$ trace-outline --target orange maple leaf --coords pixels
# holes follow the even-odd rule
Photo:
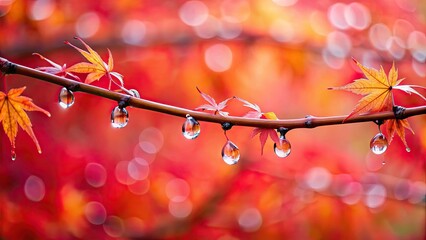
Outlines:
[[[414,135],[414,131],[411,128],[407,119],[390,119],[385,121],[389,141],[389,145],[392,141],[395,133],[396,132],[404,144],[406,148],[407,151],[410,151],[410,148],[409,148],[405,138],[405,128],[409,129]]]
[[[34,104],[32,101],[32,99],[21,95],[26,87],[22,87],[15,89],[10,89],[8,93],[6,94],[0,91],[0,121],[3,125],[3,128],[10,141],[13,149],[15,146],[15,139],[17,135],[18,129],[18,124],[31,137],[35,144],[39,153],[41,153],[41,149],[37,139],[32,129],[32,125],[30,120],[28,116],[25,111],[39,111],[44,113],[50,117],[50,113]]]
[[[108,58],[108,63],[104,62],[98,53],[95,51],[80,38],[74,37],[79,40],[80,40],[85,47],[86,47],[87,51],[81,49],[66,41],[65,43],[72,47],[82,54],[89,62],[81,62],[69,67],[70,68],[65,69],[70,72],[81,73],[88,73],[88,74],[85,80],[85,83],[89,84],[99,79],[104,76],[108,77],[110,81],[109,90],[111,86],[111,82],[115,82],[111,76],[113,76],[119,80],[122,87],[124,85],[123,78],[121,74],[112,71],[114,66],[111,52],[108,48],[109,57]]]
[[[394,104],[393,94],[392,90],[398,89],[410,94],[412,93],[417,95],[426,100],[426,98],[419,93],[414,88],[416,87],[426,89],[425,87],[414,85],[399,85],[404,79],[398,79],[398,72],[395,68],[394,63],[387,76],[382,66],[377,70],[373,68],[367,68],[354,59],[353,59],[358,66],[362,71],[366,77],[356,80],[353,82],[341,87],[328,88],[334,90],[344,90],[365,96],[361,99],[352,111],[346,118],[345,120],[349,119],[354,116],[369,113],[373,113],[382,111],[391,110]]]

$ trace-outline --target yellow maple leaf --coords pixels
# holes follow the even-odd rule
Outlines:
[[[334,90],[344,90],[365,96],[361,99],[349,115],[344,119],[346,120],[356,115],[393,110],[394,105],[393,93],[392,91],[396,89],[403,91],[409,94],[413,94],[417,95],[423,99],[426,100],[424,96],[415,90],[414,88],[419,88],[426,89],[425,87],[416,85],[399,85],[404,79],[398,79],[398,72],[395,68],[395,64],[393,64],[387,76],[381,65],[380,70],[372,68],[367,68],[354,59],[353,59],[358,66],[362,71],[366,77],[357,80],[344,86],[340,87],[328,88]],[[403,142],[407,149],[409,149],[405,138],[405,127],[414,133],[406,119],[391,119],[386,121],[388,136],[391,143],[395,132],[396,132]]]
[[[413,87],[421,88],[425,87],[414,85],[399,85],[404,79],[398,79],[398,72],[393,64],[388,74],[386,74],[382,66],[377,70],[373,68],[369,68],[364,66],[354,59],[355,62],[367,78],[358,79],[353,82],[341,87],[328,88],[334,90],[344,90],[352,92],[356,94],[365,95],[357,104],[350,114],[344,119],[346,120],[354,116],[368,113],[372,113],[391,110],[394,105],[393,93],[392,90],[397,89],[401,90],[409,94],[415,94],[426,100],[426,98],[416,91]]]
[[[21,95],[26,88],[25,86],[20,88],[12,89],[6,94],[0,91],[0,123],[2,123],[4,131],[8,137],[10,141],[13,149],[15,146],[15,139],[17,135],[18,129],[18,124],[31,137],[35,144],[39,153],[41,153],[41,149],[37,139],[32,129],[32,125],[30,120],[28,116],[25,111],[39,111],[44,113],[50,117],[50,113],[34,104],[32,101],[32,99]]]
[[[66,71],[70,72],[81,73],[88,73],[88,74],[85,80],[85,83],[89,84],[95,81],[100,79],[104,75],[108,77],[110,81],[114,81],[111,76],[113,76],[120,81],[121,87],[124,84],[122,75],[116,72],[112,71],[114,66],[111,52],[108,48],[109,57],[108,58],[108,63],[104,62],[97,52],[95,51],[80,38],[76,37],[76,39],[80,40],[85,47],[86,47],[87,51],[81,49],[68,42],[64,42],[72,47],[82,54],[89,62],[81,62],[67,68]]]
[[[356,115],[378,112],[391,109],[393,104],[392,88],[397,85],[404,79],[397,80],[398,73],[393,64],[388,77],[382,67],[378,70],[372,68],[368,68],[360,64],[358,61],[354,60],[366,77],[357,80],[344,86],[331,88],[333,90],[344,90],[365,96],[361,99],[352,111],[346,118],[346,120]]]

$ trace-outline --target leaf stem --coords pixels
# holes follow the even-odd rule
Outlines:
[[[32,68],[10,62],[4,58],[0,58],[0,71],[9,74],[17,74],[26,76],[69,88],[73,86],[79,91],[105,98],[113,100],[117,102],[123,99],[123,97],[129,97],[128,105],[134,107],[153,111],[161,113],[185,118],[184,117],[189,114],[199,121],[218,123],[228,122],[233,125],[263,128],[270,128],[277,129],[282,126],[289,129],[304,128],[311,128],[323,126],[364,122],[369,122],[377,120],[395,119],[394,111],[387,111],[365,115],[358,116],[345,120],[346,116],[333,116],[319,117],[309,116],[309,125],[306,118],[276,120],[264,119],[256,119],[243,117],[215,115],[180,107],[169,105],[133,97],[125,94],[115,92],[102,88],[79,82],[66,78],[42,72]],[[406,118],[413,116],[426,114],[426,105],[410,108],[406,108],[401,117]]]

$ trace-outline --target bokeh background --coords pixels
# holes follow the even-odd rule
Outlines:
[[[369,149],[370,139],[379,132],[375,123],[361,123],[290,131],[287,136],[292,145],[291,155],[284,159],[276,157],[269,139],[261,156],[258,138],[250,139],[251,128],[234,127],[226,134],[240,148],[241,158],[238,164],[230,166],[221,160],[221,149],[226,140],[220,125],[201,122],[201,134],[196,140],[185,140],[180,129],[185,119],[129,107],[129,124],[123,129],[111,128],[110,112],[118,103],[77,91],[75,105],[65,110],[58,105],[58,94],[61,87],[22,76],[6,76],[1,89],[28,86],[24,94],[53,115],[49,118],[38,112],[28,113],[44,153],[38,154],[29,136],[20,129],[17,139],[16,160],[11,160],[9,140],[1,130],[0,197],[0,239],[127,239],[131,238],[206,239],[425,239],[425,208],[426,116],[418,116],[408,119],[415,133],[407,132],[407,140],[412,152],[406,152],[403,143],[396,137],[384,155],[376,156]],[[355,58],[366,66],[388,70],[394,61],[405,84],[426,85],[426,4],[420,0],[338,1],[280,0],[141,1],[106,1],[0,0],[0,56],[30,67],[49,65],[31,53],[37,52],[61,64],[71,65],[84,60],[78,52],[62,43],[68,41],[81,46],[73,37],[80,36],[107,60],[107,47],[113,52],[116,71],[124,75],[125,87],[139,90],[141,98],[192,109],[204,103],[196,87],[220,101],[232,96],[238,96],[259,105],[264,112],[273,111],[281,119],[348,114],[361,97],[347,92],[329,91],[327,87],[343,85],[363,76],[350,58]],[[426,104],[420,97],[396,93],[396,104],[408,107]],[[237,102],[230,102],[230,115],[241,116],[248,110]],[[107,87],[108,80],[103,79],[93,85]]]

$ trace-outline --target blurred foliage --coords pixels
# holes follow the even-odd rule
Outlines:
[[[407,141],[412,150],[408,154],[399,138],[394,140],[385,154],[378,156],[369,152],[369,141],[379,131],[374,123],[355,124],[289,131],[286,136],[292,146],[291,155],[284,159],[277,158],[272,150],[274,144],[268,140],[262,156],[258,141],[250,138],[251,128],[235,127],[227,132],[228,137],[240,148],[241,156],[238,164],[230,166],[223,162],[219,153],[226,140],[220,125],[201,122],[201,135],[193,141],[184,139],[180,131],[185,119],[129,108],[130,120],[126,128],[111,129],[110,112],[118,103],[77,92],[75,105],[63,111],[57,103],[60,87],[25,77],[11,75],[4,79],[8,89],[27,85],[26,94],[38,105],[52,113],[48,120],[41,114],[29,113],[44,154],[38,155],[27,135],[18,133],[17,160],[11,161],[8,138],[2,133],[0,176],[0,239],[98,239],[113,238],[266,239],[424,239],[426,182],[425,181],[426,140],[425,115],[408,119],[416,135],[407,132]],[[359,99],[358,95],[326,91],[327,87],[343,85],[363,76],[349,58],[354,57],[367,66],[377,68],[382,65],[387,72],[394,61],[405,84],[425,85],[426,69],[426,4],[419,0],[341,1],[276,0],[150,1],[58,1],[46,0],[26,1],[0,0],[0,56],[30,67],[47,66],[45,62],[30,54],[37,52],[61,65],[65,63],[69,66],[85,59],[62,42],[80,36],[106,60],[108,47],[114,56],[114,70],[123,75],[127,87],[138,89],[142,98],[192,109],[204,103],[195,86],[217,99],[237,96],[259,105],[264,112],[274,111],[279,119],[303,117],[308,114],[321,116],[349,114]],[[396,104],[408,107],[425,104],[419,97],[400,94]],[[247,111],[231,103],[227,109],[232,115],[242,115]],[[102,79],[94,85],[108,88],[108,81]]]

